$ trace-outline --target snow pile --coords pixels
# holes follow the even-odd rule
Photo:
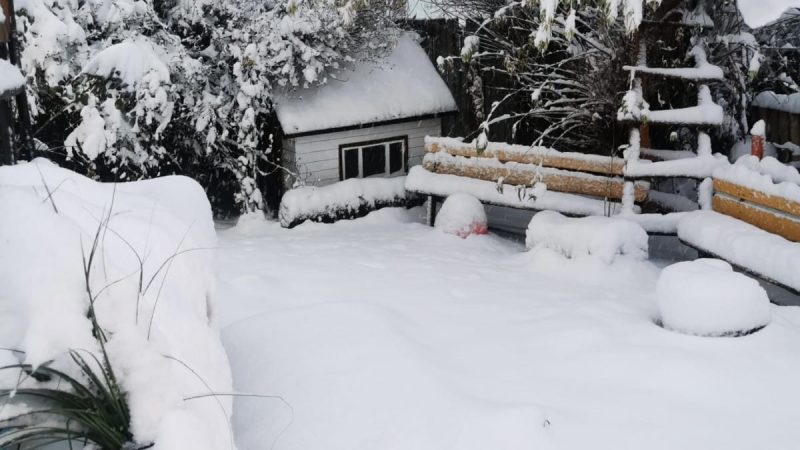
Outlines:
[[[5,59],[0,59],[0,95],[6,92],[18,90],[25,85],[25,79],[17,67],[13,65]]]
[[[702,249],[741,267],[745,267],[762,277],[775,281],[796,290],[800,291],[800,273],[797,269],[800,265],[800,244],[791,242],[781,237],[763,230],[737,219],[711,211],[696,211],[687,214],[678,224],[678,235],[681,240],[694,247]]]
[[[526,237],[526,245],[529,249],[546,248],[556,251],[570,259],[585,256],[593,256],[608,264],[612,263],[618,256],[625,256],[640,260],[646,259],[648,255],[648,236],[644,229],[636,223],[627,220],[599,216],[595,217],[569,218],[552,211],[544,211],[535,215],[529,225]]]
[[[279,213],[280,222],[283,227],[291,228],[307,220],[329,223],[342,219],[350,219],[363,216],[373,210],[388,206],[406,206],[411,199],[407,198],[405,187],[405,177],[386,178],[349,179],[323,187],[305,186],[293,189],[285,193],[281,201]]]
[[[751,136],[757,136],[764,137],[766,134],[766,124],[764,120],[758,120],[753,126],[750,131]]]
[[[760,191],[768,195],[776,196],[796,202],[800,202],[800,175],[795,167],[785,165],[770,157],[760,160],[754,156],[747,155],[742,157],[734,164],[727,168],[715,170],[713,174],[714,178],[726,181]]]
[[[777,94],[772,91],[764,91],[755,96],[751,106],[787,112],[795,114],[800,114],[800,93],[786,94]]]
[[[175,450],[186,448],[216,450],[233,448],[229,427],[231,399],[208,397],[208,393],[231,393],[232,385],[228,361],[217,332],[209,327],[209,303],[216,287],[212,265],[216,236],[209,203],[202,188],[191,179],[175,176],[118,185],[98,183],[40,159],[29,163],[0,168],[0,293],[0,347],[17,349],[25,353],[0,352],[0,367],[22,361],[35,366],[53,360],[54,366],[74,375],[78,372],[66,352],[72,349],[99,351],[87,314],[89,303],[83,262],[97,245],[89,272],[89,282],[99,323],[109,340],[106,347],[130,407],[132,431],[137,444],[145,445],[154,441],[158,450]],[[0,370],[0,390],[16,386],[19,374],[11,370]]]
[[[663,270],[657,284],[657,302],[664,328],[684,333],[703,336],[732,336],[741,335],[763,327],[769,323],[771,315],[770,303],[766,292],[756,281],[744,275],[734,272],[731,265],[724,261],[716,259],[701,259],[694,261],[676,263]]]
[[[354,67],[344,69],[334,74],[326,84],[293,92],[288,90],[277,94],[275,99],[277,115],[283,129],[288,134],[299,133],[413,117],[422,115],[455,111],[457,107],[451,93],[424,51],[416,41],[415,35],[407,33],[399,37],[395,48],[384,59],[373,62],[360,62]]]
[[[487,217],[483,206],[477,198],[468,194],[455,194],[450,196],[446,199],[436,217],[435,227],[446,233],[456,235],[462,238],[466,238],[470,235],[482,235],[488,233]]]

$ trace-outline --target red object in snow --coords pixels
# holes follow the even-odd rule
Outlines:
[[[764,144],[764,137],[759,135],[751,135],[751,155],[756,156],[759,160],[763,158]]]

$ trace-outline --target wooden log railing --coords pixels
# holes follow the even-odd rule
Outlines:
[[[725,180],[714,178],[713,183],[714,194],[712,201],[712,210],[733,217],[794,242],[800,242],[800,203],[783,197],[768,194],[761,191]]]
[[[516,145],[496,143],[491,143],[484,151],[479,153],[474,144],[462,142],[452,139],[431,138],[426,140],[426,151],[430,153],[445,152],[451,155],[475,158],[494,158],[501,162],[511,162],[538,165],[545,167],[613,176],[623,176],[624,159],[599,155],[592,155],[570,152],[560,152],[552,149],[541,147],[531,147]]]

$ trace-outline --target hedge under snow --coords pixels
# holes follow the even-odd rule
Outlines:
[[[290,229],[308,220],[319,222],[329,223],[344,219],[351,219],[364,216],[371,211],[384,207],[395,206],[409,206],[416,203],[417,196],[407,197],[405,186],[405,177],[386,178],[349,179],[323,187],[305,186],[293,189],[285,193],[281,201],[279,213],[279,219],[282,226]]]
[[[556,251],[568,258],[575,258],[583,256],[593,256],[608,264],[621,255],[644,261],[648,255],[648,236],[644,229],[636,223],[617,218],[598,216],[575,218],[570,218],[553,211],[543,211],[536,214],[531,221],[527,231],[526,244],[529,249],[546,248]]]
[[[107,335],[109,358],[127,398],[131,415],[131,430],[138,444],[154,443],[157,450],[205,449],[214,450],[234,448],[230,430],[231,398],[207,396],[211,393],[231,393],[232,385],[229,363],[217,332],[209,326],[209,303],[215,288],[212,260],[216,239],[210,206],[202,188],[190,178],[176,176],[114,185],[95,182],[41,159],[15,166],[0,167],[0,347],[18,349],[25,353],[0,352],[0,367],[23,362],[36,366],[48,362],[72,375],[79,374],[66,353],[70,350],[99,351],[87,313],[89,302],[82,258],[89,257],[96,235],[99,239],[88,282],[95,299],[95,308],[99,323]],[[19,376],[16,370],[0,370],[0,389],[14,388]],[[24,411],[27,405],[16,405],[17,412]]]

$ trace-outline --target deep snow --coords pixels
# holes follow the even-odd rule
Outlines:
[[[680,334],[658,327],[655,292],[660,269],[651,263],[619,257],[610,266],[590,257],[565,258],[547,248],[526,252],[523,245],[491,235],[460,238],[418,224],[420,210],[385,209],[358,220],[326,225],[307,223],[288,231],[277,224],[254,220],[219,232],[218,289],[214,313],[233,367],[235,389],[242,393],[282,396],[277,398],[237,397],[234,402],[234,427],[241,450],[272,449],[481,449],[787,449],[800,442],[800,383],[800,308],[771,306],[773,321],[758,333],[739,338],[705,338]]]

